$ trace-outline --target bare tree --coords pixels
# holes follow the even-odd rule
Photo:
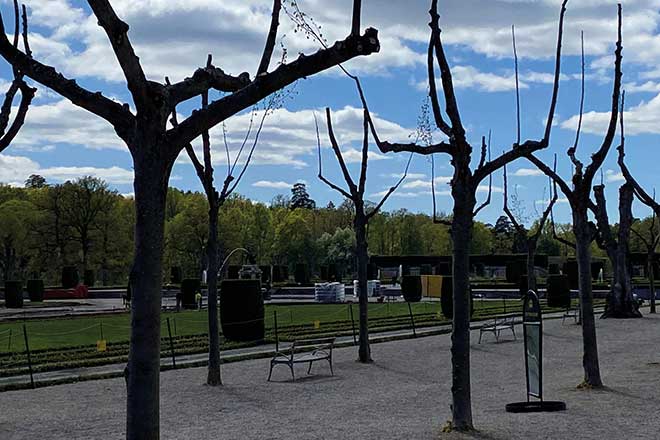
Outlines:
[[[13,79],[6,93],[0,109],[0,153],[8,147],[14,139],[25,122],[25,118],[29,107],[36,92],[36,89],[31,87],[25,82],[23,72],[14,66],[13,71]],[[15,24],[12,47],[18,51],[20,30],[19,17],[22,17],[22,26],[23,28],[22,37],[25,53],[27,57],[31,57],[31,54],[28,37],[28,25],[26,9],[24,5],[22,7],[22,14],[19,16],[19,8],[18,1],[14,0],[14,10]],[[9,126],[11,115],[12,106],[16,96],[19,91],[21,96],[19,107],[12,123]],[[6,34],[2,36],[6,41]]]
[[[527,250],[527,288],[536,291],[537,287],[536,283],[535,268],[534,262],[539,238],[542,236],[545,224],[558,198],[555,190],[540,218],[534,230],[533,227],[528,230],[521,222],[517,220],[515,216],[508,206],[508,189],[506,165],[503,168],[503,189],[504,193],[503,195],[504,203],[503,210],[513,225],[517,233],[526,246]]]
[[[563,0],[560,12],[553,87],[548,116],[543,138],[539,140],[528,140],[523,143],[517,140],[511,149],[493,160],[487,159],[488,150],[484,137],[482,141],[480,162],[475,170],[471,170],[472,145],[468,142],[455,95],[451,71],[441,40],[437,0],[431,0],[430,23],[431,33],[427,56],[430,98],[435,125],[449,140],[429,145],[392,143],[380,140],[368,111],[367,116],[374,141],[382,152],[412,152],[424,155],[449,154],[454,171],[451,183],[451,192],[454,203],[452,221],[437,220],[451,226],[451,235],[453,243],[453,294],[454,316],[452,327],[452,429],[464,431],[473,429],[470,376],[469,246],[474,218],[490,201],[490,197],[477,207],[477,193],[480,183],[506,164],[548,146],[559,87],[563,25],[567,0]],[[435,80],[435,61],[439,65],[446,112],[449,122],[442,115]],[[363,105],[367,108],[364,94],[358,82]]]
[[[162,262],[165,202],[168,182],[172,167],[181,150],[207,130],[301,78],[310,76],[360,55],[368,55],[379,50],[377,31],[369,28],[362,36],[351,34],[345,39],[309,55],[302,54],[293,62],[281,65],[269,73],[268,68],[273,49],[271,42],[276,31],[271,28],[260,63],[259,74],[252,80],[246,72],[235,77],[214,66],[201,67],[190,77],[174,84],[164,84],[147,79],[139,59],[134,50],[128,34],[129,26],[118,17],[108,0],[88,0],[89,5],[107,36],[122,70],[135,108],[134,113],[128,104],[115,101],[98,92],[89,91],[53,68],[31,58],[27,52],[21,51],[6,38],[4,26],[0,27],[0,53],[15,69],[68,99],[74,104],[108,121],[127,146],[133,158],[136,214],[135,237],[135,256],[130,278],[133,294],[131,324],[131,342],[128,367],[127,420],[127,439],[157,439],[159,435],[159,391],[160,317],[162,282]],[[212,89],[227,93],[204,108],[194,111],[174,128],[167,125],[169,116],[176,105]],[[354,9],[359,8],[361,0],[354,0]],[[354,19],[353,30],[357,27]]]
[[[320,180],[352,202],[354,207],[353,216],[353,224],[356,240],[356,253],[358,280],[359,318],[359,345],[358,358],[360,362],[367,363],[372,362],[370,351],[368,324],[368,263],[369,259],[368,252],[367,229],[369,221],[378,213],[386,201],[397,189],[406,178],[412,155],[409,159],[402,177],[387,191],[378,204],[371,209],[366,206],[365,191],[367,175],[369,146],[368,131],[369,130],[367,108],[364,109],[363,127],[364,129],[359,180],[357,185],[351,176],[335,136],[332,125],[330,109],[326,107],[326,115],[328,134],[333,151],[339,164],[345,181],[349,189],[346,190],[333,183],[323,176],[322,170],[321,149],[320,137],[318,131],[318,124],[315,118],[318,146],[319,171],[318,176]]]
[[[660,205],[655,199],[655,191],[652,196],[648,194],[632,175],[625,162],[625,139],[623,119],[623,103],[621,109],[621,124],[620,128],[621,136],[621,141],[618,147],[618,163],[623,174],[627,184],[630,185],[635,196],[641,203],[651,208],[653,213],[652,222],[649,231],[649,240],[645,238],[634,229],[632,230],[642,241],[647,249],[647,264],[650,292],[650,313],[656,313],[654,275],[655,251],[660,240],[660,236],[655,232],[655,222],[657,217],[660,216]]]
[[[632,282],[632,276],[629,263],[629,245],[631,229],[633,221],[632,204],[634,198],[632,185],[625,183],[619,188],[619,224],[616,238],[609,221],[606,206],[606,201],[604,193],[605,185],[595,185],[593,189],[596,202],[594,213],[597,221],[598,231],[596,238],[598,244],[601,249],[605,250],[612,264],[613,272],[613,279],[610,291],[607,298],[606,308],[602,318],[636,318],[642,316],[633,297]]]
[[[567,153],[574,167],[574,173],[572,177],[572,187],[547,165],[532,154],[527,155],[528,159],[553,180],[567,198],[572,210],[573,227],[576,243],[576,256],[578,264],[581,316],[582,321],[584,381],[580,386],[591,387],[602,387],[599,365],[593,305],[590,244],[595,236],[595,226],[588,220],[588,212],[592,203],[590,197],[592,183],[596,173],[601,166],[613,142],[616,133],[621,85],[622,42],[621,31],[621,5],[618,4],[618,36],[615,53],[615,69],[611,113],[608,128],[601,146],[591,157],[591,163],[585,168],[582,162],[575,155],[578,146],[583,113],[583,98],[581,99],[579,119],[575,142]],[[582,86],[582,98],[584,95],[584,80]]]
[[[657,216],[654,210],[652,213],[651,223],[648,228],[648,238],[643,236],[640,232],[633,228],[631,228],[632,232],[641,240],[645,247],[647,252],[646,263],[647,276],[649,281],[650,305],[650,309],[649,313],[656,314],[655,281],[654,274],[656,250],[660,239],[660,235],[657,231],[656,222]]]
[[[219,210],[237,187],[245,173],[250,163],[266,118],[278,93],[276,92],[270,98],[270,103],[263,113],[252,143],[248,151],[246,159],[236,175],[238,165],[250,136],[256,112],[252,113],[248,129],[241,145],[233,161],[231,159],[225,128],[223,125],[223,137],[226,154],[227,166],[227,172],[220,190],[215,187],[210,135],[207,129],[202,134],[202,151],[203,159],[200,161],[192,145],[188,144],[185,148],[204,189],[209,206],[208,217],[208,233],[205,245],[207,277],[208,303],[208,324],[209,356],[207,380],[207,384],[213,386],[222,385],[221,370],[218,312],[218,279],[219,265],[218,224]],[[272,51],[275,39],[281,5],[280,1],[276,0],[273,11],[271,29],[268,39],[266,51]],[[208,90],[201,94],[201,109],[207,109],[209,104]],[[264,73],[268,68],[263,58],[256,75]],[[176,114],[176,109],[173,109],[171,123],[175,128],[178,124]],[[207,57],[207,68],[212,67],[212,55]]]

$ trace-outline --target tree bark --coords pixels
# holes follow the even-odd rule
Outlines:
[[[470,307],[469,294],[470,290],[469,269],[469,246],[471,239],[475,203],[474,192],[464,180],[456,177],[462,172],[469,169],[458,166],[456,170],[452,189],[454,200],[453,218],[451,230],[453,245],[453,313],[451,346],[452,362],[452,418],[453,430],[466,431],[474,429],[473,424],[471,405],[470,360]]]
[[[209,225],[206,254],[208,263],[207,270],[208,306],[209,358],[208,369],[207,384],[213,386],[222,385],[220,361],[220,348],[218,314],[218,295],[217,284],[219,267],[218,258],[218,204],[215,194],[207,194],[209,205]]]
[[[164,218],[167,184],[173,162],[160,156],[160,146],[148,145],[141,145],[142,148],[133,148],[135,179],[134,183],[136,219],[135,224],[135,253],[131,281],[132,296],[131,305],[131,334],[128,367],[127,423],[126,436],[128,440],[159,440],[159,383],[160,361],[160,317],[162,286],[162,267],[164,232]]]
[[[588,222],[586,208],[574,206],[573,211],[574,233],[576,240],[576,255],[578,266],[579,280],[580,312],[582,324],[583,346],[583,357],[584,379],[583,386],[596,387],[603,387],[599,369],[597,341],[593,308],[592,280],[591,267],[591,253],[590,244],[592,240],[592,232]]]
[[[354,226],[356,237],[356,248],[358,283],[359,313],[359,349],[358,353],[360,362],[365,363],[372,362],[369,340],[368,318],[368,247],[366,233],[366,228],[367,220],[363,210],[356,207],[356,215],[354,221]]]
[[[650,295],[650,313],[655,314],[656,312],[655,290],[654,281],[654,267],[655,249],[651,249],[648,254],[647,260],[648,274],[649,285]]]

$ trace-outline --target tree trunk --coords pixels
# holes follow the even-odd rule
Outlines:
[[[366,363],[372,362],[370,351],[368,324],[368,261],[368,247],[366,233],[366,225],[367,221],[363,212],[357,213],[354,220],[354,226],[356,238],[356,250],[358,282],[359,314],[359,362]]]
[[[537,289],[536,283],[535,268],[535,263],[536,241],[528,239],[527,244],[527,287],[528,291],[531,290],[538,294]]]
[[[619,223],[618,238],[612,251],[610,257],[613,263],[614,275],[611,291],[608,297],[606,310],[601,318],[641,318],[642,316],[633,298],[632,279],[629,264],[629,242],[633,218],[632,209],[632,205],[634,197],[632,185],[625,184],[621,186],[619,193]]]
[[[469,269],[469,247],[471,240],[473,222],[474,194],[470,187],[455,177],[452,189],[454,199],[453,220],[451,230],[453,245],[453,313],[451,346],[452,362],[452,428],[461,431],[474,430],[471,407],[470,362],[470,307],[469,294],[470,290]]]
[[[219,265],[218,260],[218,204],[215,198],[215,194],[208,194],[209,210],[209,227],[206,253],[208,262],[207,271],[208,305],[209,358],[207,384],[213,386],[222,385],[220,361],[220,348],[218,314],[218,296],[217,285]]]
[[[597,343],[593,305],[591,263],[591,255],[590,244],[592,240],[592,232],[587,219],[586,208],[582,209],[573,206],[574,233],[576,238],[576,255],[578,266],[579,280],[580,312],[582,324],[583,350],[584,385],[592,387],[603,387],[600,376]]]
[[[164,217],[167,188],[171,165],[164,165],[165,159],[149,151],[159,151],[159,147],[148,145],[139,145],[145,148],[134,148],[135,189],[135,253],[131,281],[132,298],[131,305],[131,334],[127,378],[127,421],[126,436],[128,440],[159,440],[159,383],[160,361],[160,320],[162,285],[162,266],[164,231]]]
[[[650,297],[650,313],[655,314],[656,312],[655,294],[654,277],[654,266],[655,250],[651,249],[648,254],[647,260],[648,274],[649,285]]]

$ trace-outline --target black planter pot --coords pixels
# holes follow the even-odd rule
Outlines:
[[[8,308],[23,308],[23,287],[22,282],[18,281],[5,281],[5,306]]]
[[[62,268],[62,286],[66,289],[74,288],[78,286],[80,280],[78,271],[77,267],[73,266],[66,266]]]
[[[547,293],[546,291],[547,306],[554,308],[566,308],[570,307],[571,300],[570,295],[570,285],[568,275],[549,275],[547,279]]]
[[[43,280],[37,279],[32,279],[27,281],[27,290],[30,302],[44,302],[44,284]]]
[[[220,315],[223,334],[227,340],[238,341],[261,341],[265,337],[264,314],[264,301],[259,280],[223,280],[221,284],[220,301]]]
[[[441,306],[442,314],[448,319],[453,319],[453,277],[449,276],[443,276],[442,284],[441,297]],[[470,316],[473,316],[474,312],[474,303],[471,288],[470,289]]]
[[[406,275],[402,277],[401,286],[401,290],[405,301],[410,302],[420,302],[422,297],[422,285],[421,276],[416,276]]]

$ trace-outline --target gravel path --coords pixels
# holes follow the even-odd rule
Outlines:
[[[336,350],[335,377],[329,377],[327,366],[319,363],[314,369],[315,375],[305,378],[303,365],[296,371],[301,380],[291,383],[286,366],[276,367],[273,384],[266,382],[268,359],[227,364],[223,371],[226,386],[219,388],[204,387],[205,369],[190,369],[162,373],[161,391],[161,438],[168,439],[390,439],[482,438],[487,439],[655,439],[660,437],[660,316],[639,320],[597,321],[602,374],[608,389],[601,391],[577,391],[574,386],[582,379],[580,327],[557,320],[545,322],[545,397],[549,400],[564,400],[569,408],[563,413],[520,415],[505,413],[504,404],[525,398],[524,370],[521,341],[494,343],[488,334],[481,345],[477,345],[478,332],[473,332],[473,406],[475,424],[481,431],[470,436],[440,433],[441,427],[449,417],[450,389],[449,335],[376,344],[372,348],[375,364],[362,365],[355,362],[356,353],[354,348]],[[0,393],[0,439],[121,439],[123,435],[125,395],[123,380],[118,379],[58,386],[30,391]]]

